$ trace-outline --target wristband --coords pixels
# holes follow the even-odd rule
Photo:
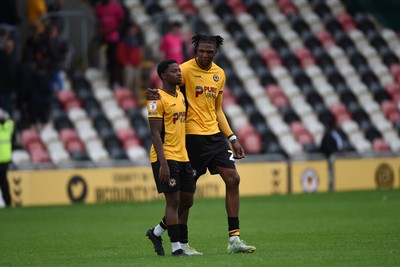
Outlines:
[[[230,142],[231,142],[237,139],[237,136],[234,134],[233,134],[229,136],[228,139]]]

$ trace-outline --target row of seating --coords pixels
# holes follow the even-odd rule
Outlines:
[[[336,119],[346,150],[362,153],[375,152],[400,152],[400,41],[393,31],[381,27],[365,13],[350,13],[341,1],[337,0],[211,0],[144,1],[138,0],[124,0],[133,20],[144,29],[146,46],[155,54],[167,21],[178,19],[184,22],[185,27],[191,27],[224,37],[224,45],[214,61],[224,69],[227,77],[223,106],[232,127],[248,154],[277,153],[292,156],[317,152],[329,116],[333,115]],[[139,107],[136,100],[126,88],[110,89],[102,73],[95,69],[88,69],[84,74],[72,73],[68,78],[69,88],[58,93],[52,104],[51,123],[39,132],[33,129],[26,129],[20,132],[24,150],[19,150],[14,153],[15,162],[58,163],[73,161],[91,161],[99,163],[114,160],[129,160],[136,162],[146,159],[151,142],[146,116],[146,107]],[[159,82],[157,75],[152,72],[151,82]]]

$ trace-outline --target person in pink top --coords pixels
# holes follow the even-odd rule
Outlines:
[[[184,44],[183,35],[182,37],[181,30],[182,25],[180,22],[176,21],[172,23],[170,31],[164,35],[161,41],[160,45],[161,59],[172,59],[176,60],[179,64],[183,63],[185,61]]]
[[[121,67],[119,64],[116,56],[117,46],[120,40],[120,33],[121,25],[126,17],[124,10],[122,6],[118,1],[112,0],[101,0],[95,7],[95,12],[98,22],[98,26],[99,36],[102,43],[107,45],[106,55],[107,59],[107,69],[109,76],[110,84],[114,86],[121,84]]]

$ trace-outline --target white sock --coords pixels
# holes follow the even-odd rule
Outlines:
[[[172,250],[172,252],[176,252],[174,251],[181,249],[181,245],[180,242],[171,242]]]
[[[166,230],[161,227],[159,223],[154,229],[154,231],[153,231],[156,236],[162,236],[162,235]]]
[[[230,243],[231,242],[235,240],[237,238],[239,238],[239,236],[233,236],[229,237],[229,239]]]

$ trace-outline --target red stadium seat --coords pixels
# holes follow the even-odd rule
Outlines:
[[[297,13],[298,11],[295,5],[293,4],[291,0],[278,0],[277,3],[279,7],[283,14],[285,14],[287,16]]]
[[[123,142],[124,140],[132,138],[136,138],[137,137],[136,134],[133,129],[129,128],[125,128],[127,129],[119,129],[116,133],[119,140]]]
[[[253,133],[249,135],[240,143],[242,144],[246,154],[258,154],[262,152],[262,142],[260,137],[257,133]]]
[[[302,67],[304,68],[310,65],[315,65],[316,63],[316,61],[314,57],[310,51],[306,48],[305,47],[301,47],[295,51],[295,54],[297,58],[301,63]]]
[[[31,153],[31,159],[33,163],[47,163],[51,162],[51,159],[49,155],[46,151],[42,150],[36,150]]]
[[[256,132],[253,125],[249,124],[245,124],[245,125],[240,126],[237,131],[237,134],[239,139],[243,139],[252,134],[256,133]]]
[[[351,16],[346,12],[343,12],[337,15],[337,19],[341,24],[343,28],[346,32],[349,32],[351,30],[356,28],[356,25],[353,20]]]
[[[400,65],[396,63],[394,63],[390,65],[389,69],[391,73],[395,79],[398,84],[400,81]]]
[[[82,107],[82,103],[78,99],[74,99],[74,100],[69,101],[66,103],[64,107],[66,111],[68,111],[73,108],[78,108]]]
[[[393,84],[389,84],[385,86],[386,90],[392,97],[397,94],[400,93],[400,85],[396,83],[391,83]]]
[[[135,98],[125,98],[127,99],[122,99],[122,101],[120,103],[121,108],[126,111],[127,110],[136,108],[138,106],[137,103],[134,99]]]
[[[334,104],[330,106],[330,111],[334,114],[338,115],[344,113],[348,112],[347,111],[347,109],[343,103],[336,103],[338,104]]]
[[[123,146],[125,150],[129,149],[131,147],[136,147],[141,145],[141,143],[139,139],[137,138],[128,138],[130,139],[125,139],[122,143]]]
[[[308,133],[307,132],[307,130],[304,125],[300,122],[296,121],[297,122],[293,122],[290,124],[290,128],[292,133],[295,137],[301,136],[300,135]]]
[[[335,40],[329,32],[325,30],[322,30],[318,32],[317,31],[316,36],[320,42],[321,42],[325,49],[329,48],[330,47],[335,44]]]
[[[80,140],[76,139],[71,139],[73,140],[68,141],[65,146],[67,151],[71,153],[77,151],[83,151],[85,150],[85,146],[84,145]]]
[[[66,144],[71,141],[74,140],[79,140],[79,138],[75,130],[71,128],[65,128],[60,131],[60,138],[64,144]]]
[[[57,95],[58,99],[64,108],[67,110],[72,107],[71,105],[77,106],[80,107],[81,105],[79,100],[76,96],[74,92],[71,90],[61,90],[63,91],[59,91]]]
[[[29,143],[28,143],[26,148],[29,153],[32,154],[34,151],[41,150],[45,151],[46,149],[44,145],[41,141],[33,141]]]
[[[393,123],[400,122],[400,112],[398,111],[394,111],[393,113],[389,113],[387,116],[388,120],[392,122]]]
[[[120,87],[121,88],[117,88],[113,90],[114,95],[118,102],[119,102],[124,99],[133,97],[131,92],[128,88]]]
[[[276,66],[281,66],[282,64],[282,60],[277,53],[273,48],[268,48],[261,51],[261,55],[265,62],[267,64],[269,68],[272,68]]]
[[[27,129],[23,131],[22,130],[21,136],[21,140],[24,147],[25,145],[25,147],[30,143],[36,141],[40,141],[40,138],[38,134],[35,130],[31,129]]]
[[[379,152],[389,151],[391,150],[390,147],[383,139],[378,138],[373,140],[372,145],[374,151]]]
[[[395,102],[388,100],[383,100],[381,104],[381,108],[386,117],[387,117],[391,114],[397,112],[397,107],[395,103]]]
[[[272,100],[271,98],[271,101],[275,106],[279,108],[280,107],[284,107],[289,106],[289,101],[286,96],[282,95],[283,96],[278,96],[273,98]]]
[[[281,90],[279,86],[277,85],[272,84],[265,87],[265,88],[267,92],[268,97],[271,99],[276,98],[274,97],[284,96],[284,95]]]
[[[313,137],[307,132],[305,133],[303,133],[299,135],[296,139],[300,144],[304,145],[308,144],[312,144],[314,141]]]

